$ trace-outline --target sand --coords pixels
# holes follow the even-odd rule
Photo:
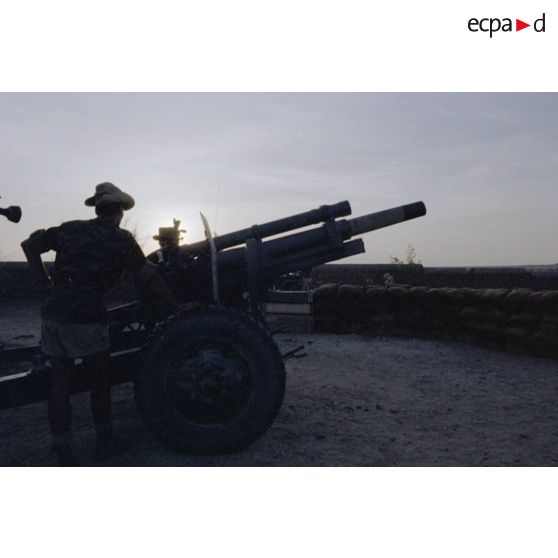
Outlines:
[[[230,455],[198,457],[178,453],[170,448],[144,425],[137,411],[131,384],[114,388],[114,414],[116,430],[128,447],[102,465],[115,466],[555,466],[558,462],[558,362],[498,352],[465,345],[434,341],[391,338],[372,338],[358,335],[282,334],[276,337],[283,351],[301,344],[306,344],[307,357],[287,361],[287,391],[283,406],[275,422],[268,432],[244,451]],[[54,464],[46,415],[46,404],[40,403],[0,412],[0,464],[6,466],[49,466]],[[0,307],[0,340],[10,346],[36,343],[40,326],[36,303],[2,303]],[[94,437],[87,394],[73,398],[76,455],[83,466],[101,465],[91,458]]]

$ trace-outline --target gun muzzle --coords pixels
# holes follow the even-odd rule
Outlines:
[[[401,206],[378,212],[347,220],[348,225],[350,226],[351,236],[359,235],[382,228],[420,217],[426,215],[426,208],[423,202],[419,201],[414,203]]]
[[[11,206],[7,208],[0,208],[0,215],[4,215],[9,221],[16,223],[20,221],[22,214],[21,208],[18,206]]]

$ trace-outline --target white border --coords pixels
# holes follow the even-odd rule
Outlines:
[[[555,91],[558,85],[553,60],[558,47],[552,8],[554,4],[546,0],[529,4],[518,0],[450,3],[438,0],[385,2],[358,0],[256,0],[154,1],[108,0],[77,2],[68,0],[4,2],[0,21],[0,51],[2,58],[0,91],[445,91]],[[547,32],[536,33],[530,28],[517,33],[501,33],[490,39],[486,33],[469,33],[466,22],[472,17],[509,17],[531,22],[546,12]]]
[[[0,18],[0,91],[556,91],[555,57],[558,50],[551,3],[506,1],[454,3],[435,1],[381,3],[361,0],[203,1],[117,1],[22,0],[2,3]],[[556,547],[553,535],[556,484],[554,470],[356,469],[129,469],[45,470],[3,469],[1,482],[2,551],[5,556],[67,555],[186,556],[330,556],[349,555],[426,556],[546,556]],[[466,20],[477,15],[532,18],[547,12],[549,30],[542,36],[527,31],[491,38],[466,32]]]
[[[547,469],[390,469],[372,470],[363,468],[247,469],[154,468],[150,469],[21,470],[4,469],[2,479],[2,551],[5,556],[54,555],[58,557],[143,556],[224,556],[283,558],[289,556],[396,556],[431,557],[546,556],[555,555],[554,513],[540,508],[546,503],[552,506],[558,497],[554,471]],[[538,491],[545,486],[544,496]],[[534,473],[539,481],[533,484]]]

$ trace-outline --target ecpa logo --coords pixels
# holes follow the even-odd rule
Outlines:
[[[507,32],[520,31],[529,27],[532,27],[535,32],[545,32],[545,12],[542,16],[534,21],[533,25],[525,22],[519,19],[515,19],[515,30],[513,26],[513,18],[480,18],[482,19],[473,18],[469,19],[468,24],[469,31],[474,32],[488,32],[491,39],[495,32]]]

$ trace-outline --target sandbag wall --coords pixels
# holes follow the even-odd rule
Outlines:
[[[350,285],[327,284],[317,288],[313,293],[314,331],[326,333],[362,333],[372,335],[389,335],[434,338],[471,343],[494,349],[545,357],[558,357],[558,291],[533,291],[526,289],[490,289],[405,287],[399,286],[385,287],[377,286],[365,287]]]
[[[367,286],[378,285],[384,285],[384,275],[388,273],[392,275],[394,283],[415,286],[426,286],[430,288],[440,288],[444,287],[481,289],[490,288],[500,288],[504,289],[523,288],[535,290],[558,290],[558,270],[550,267],[545,271],[535,271],[527,268],[483,267],[450,267],[436,268],[419,265],[371,264],[326,264],[312,268],[311,280],[314,287],[331,283]]]

